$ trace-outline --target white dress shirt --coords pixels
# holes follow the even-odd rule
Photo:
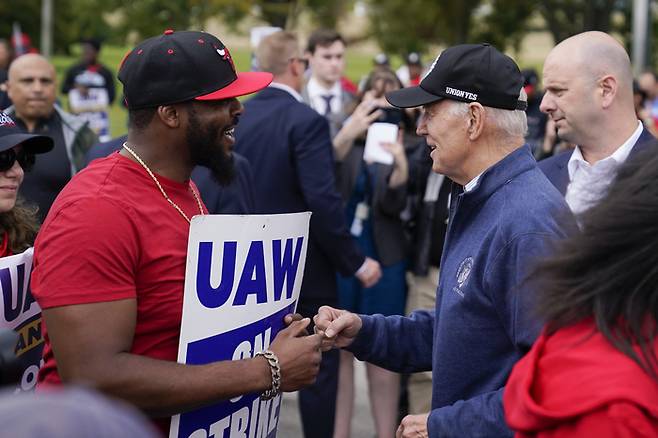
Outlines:
[[[484,172],[482,172],[475,177],[464,186],[464,192],[466,193],[470,192],[476,187],[478,183],[480,178]]]
[[[280,83],[276,82],[271,82],[269,86],[269,87],[282,90],[289,93],[290,94],[299,102],[303,102],[303,98],[300,93],[295,90],[291,87],[285,84]]]
[[[578,145],[572,154],[568,163],[569,185],[568,183],[565,199],[574,214],[579,215],[597,203],[606,193],[609,185],[615,177],[618,167],[625,162],[633,147],[642,133],[643,129],[642,123],[638,121],[638,126],[631,136],[610,156],[591,165],[585,160]]]
[[[330,103],[331,113],[337,113],[341,112],[343,103],[342,100],[342,90],[340,81],[338,81],[329,89],[324,88],[312,75],[307,84],[307,91],[310,102],[310,106],[322,115],[325,115],[326,103],[324,96],[332,95]]]

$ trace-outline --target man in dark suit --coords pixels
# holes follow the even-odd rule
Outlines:
[[[274,82],[255,97],[245,103],[245,111],[236,130],[235,150],[248,159],[256,176],[255,185],[256,213],[268,214],[311,211],[310,236],[298,312],[305,316],[314,316],[320,306],[337,302],[336,270],[345,275],[356,275],[367,288],[379,279],[381,272],[378,262],[363,256],[347,229],[341,199],[335,187],[333,155],[328,122],[315,111],[301,101],[304,66],[298,42],[292,33],[278,32],[263,39],[257,50],[258,63],[262,70],[274,73]],[[332,437],[333,432],[337,383],[338,353],[324,354],[317,383],[308,389],[300,392],[299,398],[305,437]]]
[[[199,190],[202,199],[207,209],[210,214],[252,214],[255,210],[253,174],[248,160],[233,151],[231,155],[233,160],[234,176],[232,180],[228,185],[224,186],[215,181],[210,170],[206,167],[196,166],[192,173],[192,179]],[[128,135],[124,135],[105,142],[94,145],[87,153],[85,157],[85,167],[93,160],[106,157],[112,153],[119,151],[126,140]]]
[[[629,58],[624,48],[613,37],[601,32],[585,32],[566,39],[555,47],[549,54],[544,65],[543,75],[545,92],[540,109],[549,114],[555,123],[559,138],[577,145],[573,151],[564,152],[539,163],[540,168],[557,189],[564,195],[572,211],[577,215],[588,209],[599,200],[615,177],[617,168],[628,158],[649,147],[655,138],[645,129],[635,115],[632,86],[632,70]]]

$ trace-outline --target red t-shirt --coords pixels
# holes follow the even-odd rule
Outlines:
[[[176,361],[182,312],[184,280],[189,224],[164,198],[151,178],[140,164],[116,153],[106,158],[97,160],[73,178],[56,199],[36,239],[32,283],[33,295],[43,309],[61,306],[128,299],[137,299],[137,312],[135,332],[131,353],[169,361]],[[182,184],[156,175],[165,192],[190,218],[200,212],[187,182]],[[61,383],[47,331],[44,323],[42,328],[45,339],[44,364],[40,371],[38,383]]]

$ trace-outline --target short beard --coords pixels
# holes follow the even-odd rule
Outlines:
[[[235,171],[232,154],[225,153],[218,136],[224,135],[221,126],[210,124],[204,128],[199,121],[197,114],[191,104],[188,112],[189,116],[189,125],[186,132],[186,139],[190,148],[191,157],[193,164],[205,167],[209,169],[214,180],[219,184],[224,187],[228,186],[234,179]]]

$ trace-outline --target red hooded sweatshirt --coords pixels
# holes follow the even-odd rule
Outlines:
[[[588,320],[560,330],[548,337],[544,331],[527,355],[514,367],[504,392],[504,407],[507,423],[516,433],[515,438],[547,438],[562,437],[595,438],[658,437],[658,382],[654,380],[635,362],[612,346],[608,340],[597,330],[592,320]],[[658,353],[658,341],[653,348]]]

